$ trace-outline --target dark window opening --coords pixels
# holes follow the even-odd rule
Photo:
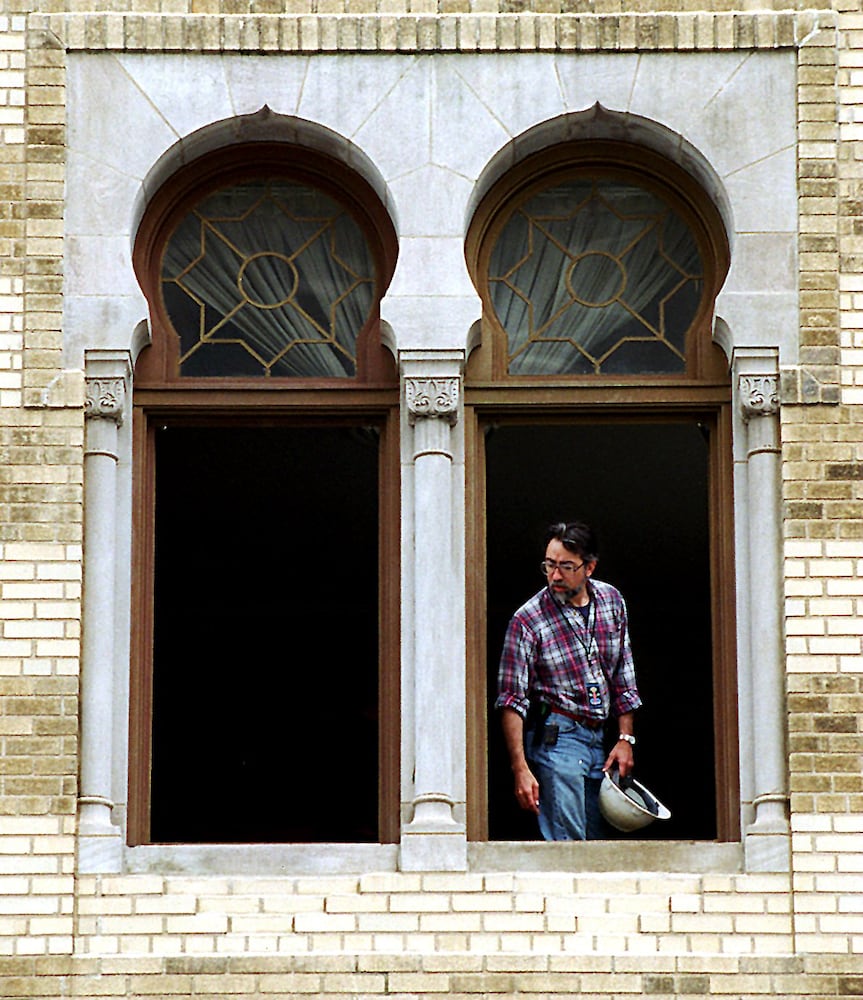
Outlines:
[[[150,841],[195,843],[268,842],[378,842],[378,827],[378,619],[378,433],[365,427],[193,427],[169,425],[156,431],[155,573]]]
[[[596,575],[620,588],[627,602],[639,686],[645,706],[636,715],[636,774],[672,811],[672,819],[639,832],[638,839],[711,840],[717,837],[716,753],[722,751],[723,734],[714,732],[714,673],[711,610],[708,427],[694,419],[665,423],[486,425],[488,725],[489,839],[494,840],[529,840],[538,837],[535,820],[516,806],[512,791],[512,778],[496,712],[492,709],[501,644],[510,615],[544,584],[538,571],[544,528],[551,522],[580,517],[596,525],[601,545]]]

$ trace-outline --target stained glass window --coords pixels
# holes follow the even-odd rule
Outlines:
[[[377,303],[373,256],[363,230],[340,203],[316,188],[286,180],[261,180],[236,184],[206,196],[181,220],[166,245],[161,265],[161,288],[166,311],[180,341],[179,374],[183,376],[295,376],[351,378],[357,374],[357,339]]]
[[[698,311],[704,289],[702,260],[693,232],[678,212],[659,195],[633,182],[582,176],[556,184],[528,198],[506,221],[491,251],[488,279],[492,308],[507,337],[507,372],[514,375],[549,374],[672,374],[686,371],[686,335]]]

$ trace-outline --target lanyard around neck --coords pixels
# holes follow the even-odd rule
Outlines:
[[[589,636],[586,644],[577,626],[566,612],[565,608],[559,606],[560,613],[564,618],[576,639],[583,650],[588,664],[590,664],[591,650],[596,642],[596,604],[595,599],[591,598],[589,604],[589,610],[586,622],[579,611],[574,606],[570,606],[573,614],[580,617],[589,631]],[[597,656],[599,651],[597,645]]]

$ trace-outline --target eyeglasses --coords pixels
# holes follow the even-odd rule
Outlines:
[[[541,572],[547,576],[553,574],[556,569],[565,574],[573,574],[583,567],[585,563],[576,564],[569,561],[558,562],[546,559],[541,564]]]

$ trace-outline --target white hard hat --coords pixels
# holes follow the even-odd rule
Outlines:
[[[619,831],[629,832],[643,828],[657,819],[669,819],[671,813],[647,788],[633,778],[627,777],[621,782],[617,770],[613,772],[606,772],[600,787],[599,800],[600,810],[607,821]]]

